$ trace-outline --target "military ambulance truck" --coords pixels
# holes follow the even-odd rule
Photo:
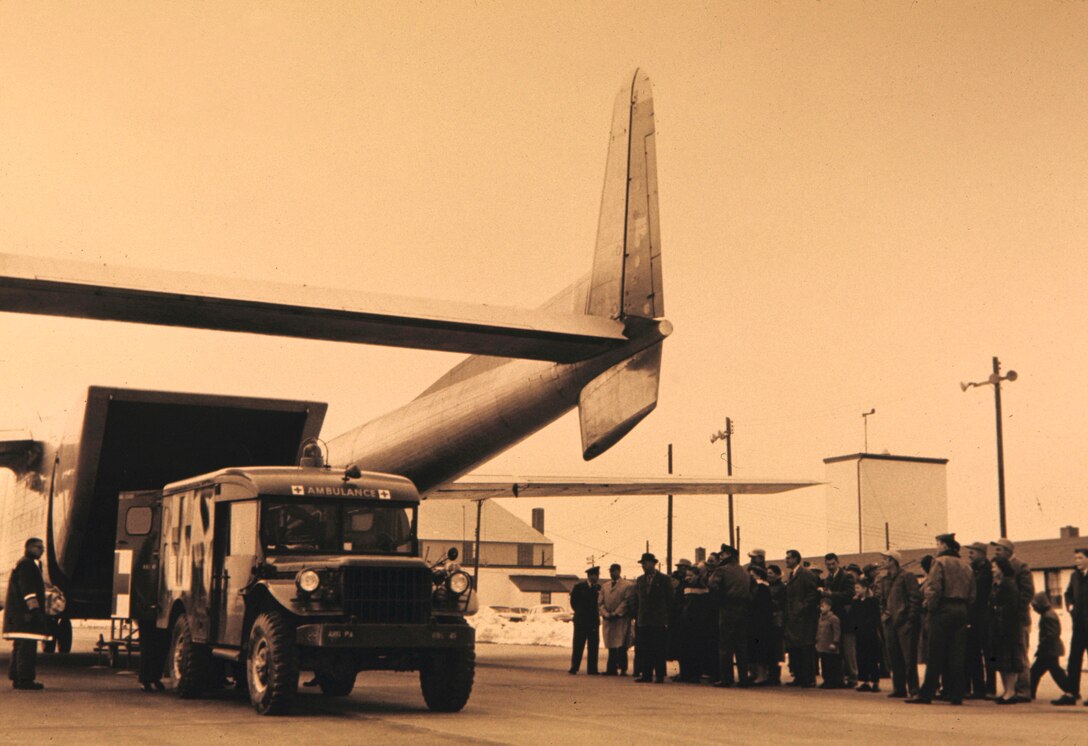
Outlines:
[[[285,714],[295,698],[301,671],[311,671],[323,695],[344,697],[352,691],[358,672],[369,670],[418,671],[424,700],[432,711],[460,711],[469,699],[474,677],[474,631],[463,618],[474,604],[471,578],[455,564],[456,548],[435,566],[420,558],[417,528],[420,497],[411,480],[350,468],[334,470],[307,456],[298,467],[229,468],[169,484],[159,491],[120,494],[116,543],[113,616],[154,621],[159,629],[169,631],[168,675],[182,698],[198,697],[232,679],[238,688],[245,687],[258,714]]]

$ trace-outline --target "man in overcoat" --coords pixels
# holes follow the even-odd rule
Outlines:
[[[9,675],[13,688],[23,690],[41,690],[45,686],[35,680],[37,647],[39,641],[48,639],[45,606],[45,584],[38,561],[44,553],[44,544],[41,539],[31,538],[24,543],[24,554],[10,574],[5,606],[3,638],[13,640],[13,650],[9,666]]]
[[[609,569],[610,579],[601,584],[599,599],[599,607],[603,642],[608,652],[605,676],[627,675],[630,621],[629,616],[628,601],[632,586],[631,582],[622,577],[622,567],[618,564],[612,564]]]
[[[818,621],[820,592],[817,581],[813,574],[802,566],[800,552],[790,549],[786,555],[786,564],[790,573],[786,583],[786,598],[785,641],[794,673],[794,679],[790,685],[809,688],[816,687],[815,652],[816,633]]]
[[[723,544],[720,551],[721,563],[709,579],[709,586],[719,602],[718,628],[719,636],[719,666],[720,680],[716,686],[731,688],[734,684],[733,663],[735,658],[737,669],[736,684],[741,687],[748,687],[748,622],[751,601],[750,578],[745,570],[738,564],[738,553],[731,545]]]
[[[637,658],[640,662],[642,669],[635,681],[639,683],[653,682],[664,683],[666,672],[667,638],[668,624],[675,593],[671,579],[657,570],[657,559],[652,553],[646,552],[639,561],[645,573],[636,580],[637,617],[636,638]]]
[[[914,574],[901,568],[902,558],[898,550],[889,550],[882,555],[884,559],[884,573],[881,579],[881,590],[879,597],[882,607],[882,619],[884,630],[884,638],[891,670],[892,690],[888,697],[905,699],[909,696],[915,696],[919,688],[917,661],[922,599],[920,587]]]

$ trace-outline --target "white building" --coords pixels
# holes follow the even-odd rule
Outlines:
[[[924,545],[936,535],[948,531],[948,511],[946,468],[948,459],[899,456],[884,454],[858,453],[824,459],[826,469],[827,547],[843,551],[849,548],[861,552],[881,551],[887,547],[898,548]]]

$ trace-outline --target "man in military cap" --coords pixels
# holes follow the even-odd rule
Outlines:
[[[755,548],[748,552],[749,562],[749,568],[754,566],[763,568],[766,572],[766,550],[759,548]]]
[[[1018,607],[1020,618],[1021,643],[1019,649],[1021,656],[1021,670],[1017,679],[1015,700],[1022,703],[1032,701],[1030,674],[1031,663],[1028,658],[1028,654],[1031,625],[1031,616],[1030,605],[1035,592],[1033,576],[1028,564],[1015,556],[1015,545],[1007,538],[1003,537],[990,543],[994,550],[994,555],[1006,558],[1012,566],[1014,573],[1013,579],[1017,589]]]
[[[35,680],[37,646],[39,641],[46,640],[45,585],[38,561],[44,553],[44,544],[41,539],[31,538],[24,543],[24,554],[10,574],[6,599],[3,638],[13,640],[13,650],[9,666],[9,675],[14,689],[29,690],[41,690],[45,686]]]
[[[640,561],[644,574],[637,579],[635,595],[637,606],[636,639],[636,659],[641,669],[635,681],[639,683],[653,682],[664,683],[666,673],[667,631],[671,607],[674,601],[674,589],[669,578],[657,570],[657,558],[650,552],[642,554]]]
[[[599,627],[599,600],[600,586],[598,582],[601,568],[594,566],[586,570],[587,579],[575,585],[570,593],[570,603],[574,614],[573,625],[573,645],[570,674],[578,674],[584,650],[587,654],[586,670],[588,675],[598,675]]]
[[[960,705],[964,697],[964,660],[966,627],[968,623],[968,609],[975,596],[975,580],[971,566],[959,556],[960,545],[953,534],[941,534],[936,537],[938,553],[931,566],[923,593],[923,606],[929,615],[925,679],[917,695],[905,701],[910,704],[929,704],[936,693],[938,681],[943,682],[944,692],[949,704]]]
[[[988,548],[985,543],[975,542],[967,547],[968,559],[971,565],[975,582],[975,597],[969,608],[969,624],[966,635],[966,646],[965,659],[968,699],[986,699],[988,693],[994,693],[996,686],[996,672],[990,660],[990,596],[992,588],[992,567],[987,558]]]

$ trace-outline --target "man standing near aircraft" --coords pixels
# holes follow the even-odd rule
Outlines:
[[[648,552],[643,554],[640,560],[644,573],[636,582],[637,615],[636,658],[640,665],[639,676],[635,681],[641,683],[650,682],[663,683],[666,672],[666,648],[669,616],[674,597],[674,588],[670,579],[657,570],[657,557]]]
[[[9,668],[9,675],[14,689],[41,690],[45,686],[35,681],[37,645],[39,641],[46,639],[45,586],[38,561],[44,552],[44,543],[39,538],[30,538],[24,544],[24,557],[18,561],[10,576],[7,594],[3,638],[13,640],[13,651]]]
[[[601,588],[599,604],[604,642],[608,655],[605,675],[626,675],[628,667],[627,649],[629,645],[630,620],[628,612],[629,598],[631,594],[631,582],[622,577],[622,567],[618,564],[611,564],[610,569],[610,580],[605,582]]]
[[[570,603],[574,614],[573,623],[573,647],[569,674],[576,674],[580,668],[584,649],[587,657],[586,670],[588,675],[598,675],[599,629],[599,596],[601,588],[598,582],[601,568],[594,566],[586,570],[587,579],[575,585],[570,594]]]

